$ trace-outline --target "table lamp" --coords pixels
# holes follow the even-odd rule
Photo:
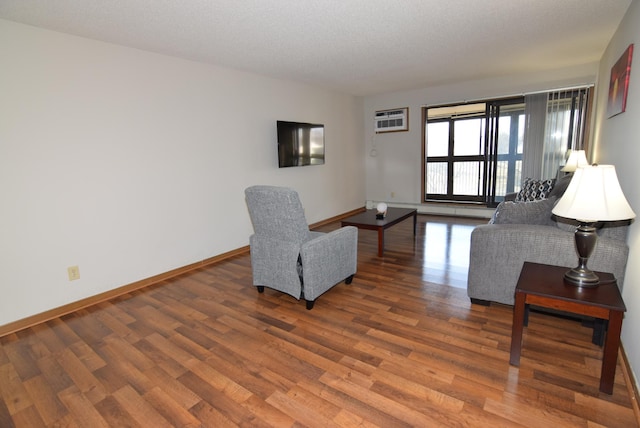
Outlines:
[[[575,242],[578,255],[578,266],[566,272],[564,278],[566,283],[580,287],[598,287],[599,279],[595,273],[587,268],[587,262],[596,245],[597,239],[595,224],[598,222],[627,220],[635,218],[635,214],[625,198],[619,183],[614,165],[595,165],[577,168],[567,189],[551,212],[557,216],[576,220],[580,223],[575,232]]]
[[[587,166],[589,165],[586,156],[586,152],[583,150],[572,150],[564,166],[561,170],[563,172],[574,172],[577,168]]]

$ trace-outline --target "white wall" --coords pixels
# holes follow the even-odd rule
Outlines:
[[[253,184],[285,185],[298,189],[311,224],[365,205],[365,198],[361,99],[306,86],[117,46],[0,20],[0,291],[0,325],[245,246],[252,229],[244,201],[243,188]],[[300,168],[277,169],[276,124],[276,119],[325,123],[326,165]],[[82,279],[69,283],[66,268],[78,264]]]
[[[598,107],[596,114],[595,161],[601,164],[615,164],[618,177],[625,195],[636,215],[640,216],[640,170],[637,165],[640,158],[640,60],[640,3],[635,0],[630,6],[622,22],[604,54],[600,64],[597,91]],[[627,309],[623,323],[622,342],[636,378],[636,386],[640,370],[640,343],[637,339],[640,328],[640,261],[640,218],[638,216],[630,229],[629,243],[630,253],[623,290],[623,296]],[[607,119],[606,107],[609,84],[610,70],[630,44],[634,44],[635,51],[632,65],[626,112]]]
[[[483,80],[465,82],[453,85],[426,88],[421,90],[383,94],[365,97],[364,105],[366,177],[366,201],[385,201],[392,204],[417,206],[420,212],[426,212],[446,214],[462,214],[490,216],[493,210],[466,210],[440,204],[419,205],[422,200],[421,190],[422,146],[422,106],[427,106],[501,97],[586,84],[594,84],[596,79],[598,63],[590,63],[582,66],[529,75],[512,76]],[[375,134],[373,120],[375,111],[409,106],[409,131]],[[375,146],[377,157],[370,156],[370,151]]]

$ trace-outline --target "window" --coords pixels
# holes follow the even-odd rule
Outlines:
[[[477,112],[470,112],[461,117],[451,117],[438,118],[428,121],[426,129],[427,139],[426,152],[427,156],[426,169],[426,188],[427,198],[438,200],[482,201],[483,190],[484,158],[484,133],[485,125],[484,110]]]
[[[492,106],[496,134],[489,138],[489,147],[494,150],[494,156],[487,159],[487,170],[493,172],[488,174],[490,178],[485,190],[484,201],[489,205],[497,205],[507,194],[519,191],[522,180],[522,169],[525,127],[525,104],[519,99],[506,102],[495,102]],[[490,142],[495,140],[495,144]]]
[[[524,105],[520,99],[515,101],[486,103],[458,106],[433,108],[427,109],[427,120],[425,126],[425,201],[447,201],[485,203],[488,184],[494,183],[495,191],[503,199],[506,193],[519,190],[523,147],[524,123]],[[492,140],[488,134],[493,129],[499,129],[494,147],[489,147],[487,142]],[[488,168],[488,159],[494,159],[495,168]],[[491,113],[494,109],[498,115],[497,119],[491,119]],[[497,126],[486,127],[493,121],[497,121]]]
[[[441,201],[482,204],[488,206],[495,206],[504,199],[507,194],[519,191],[523,176],[523,161],[528,147],[525,143],[525,130],[532,110],[527,108],[526,97],[522,96],[474,103],[431,107],[424,107],[424,202]],[[534,166],[532,178],[543,178],[543,173],[555,177],[559,165],[564,164],[564,157],[568,149],[583,148],[588,105],[588,89],[581,89],[543,94],[541,115],[533,119],[547,124],[542,135],[528,137],[541,148],[542,157],[531,151],[529,160],[540,157],[539,163],[542,167]]]

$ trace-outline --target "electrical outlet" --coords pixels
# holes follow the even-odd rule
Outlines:
[[[80,279],[80,275],[79,268],[78,266],[72,266],[67,268],[69,281],[72,281]]]

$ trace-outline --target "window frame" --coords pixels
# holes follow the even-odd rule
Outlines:
[[[423,190],[424,202],[440,201],[457,202],[469,202],[480,203],[484,202],[484,198],[482,194],[477,196],[464,195],[460,194],[453,194],[454,182],[455,164],[465,162],[481,162],[481,169],[483,176],[487,170],[484,166],[486,159],[483,147],[480,151],[479,155],[455,155],[455,124],[460,121],[480,118],[485,120],[487,115],[483,112],[478,114],[466,115],[464,117],[448,118],[440,118],[429,121],[429,123],[449,123],[449,128],[447,154],[446,156],[426,156],[426,146],[423,142],[424,157],[423,174],[426,178],[426,169],[427,159],[431,159],[431,162],[438,163],[446,163],[447,167],[447,194],[432,194],[428,195],[426,192],[426,180],[423,180],[424,192]],[[427,122],[425,125],[425,135]]]
[[[509,158],[514,157],[513,162],[522,161],[523,154],[517,154],[517,131],[515,135],[515,153],[512,153],[511,140],[509,154],[497,155],[497,138],[491,137],[490,133],[494,132],[496,137],[500,134],[498,125],[501,107],[525,103],[524,95],[506,98],[487,100],[480,100],[471,102],[429,106],[424,106],[422,114],[422,160],[422,203],[439,203],[444,202],[483,205],[490,207],[495,207],[499,201],[504,200],[504,196],[495,197],[496,175],[497,162],[506,157]],[[484,150],[478,155],[472,155],[454,156],[455,135],[454,134],[455,122],[474,118],[484,118]],[[453,194],[453,173],[452,166],[457,162],[470,162],[481,162],[482,182],[479,186],[478,195]],[[429,123],[441,123],[449,122],[449,133],[448,152],[447,156],[427,156],[427,127]],[[427,194],[427,165],[429,158],[434,162],[447,162],[447,194]],[[484,103],[484,111],[479,110],[462,114],[454,114],[444,117],[428,120],[428,109],[461,107]],[[519,187],[515,177],[508,177],[507,193]],[[512,141],[513,134],[509,133]],[[511,171],[507,175],[512,176]]]

